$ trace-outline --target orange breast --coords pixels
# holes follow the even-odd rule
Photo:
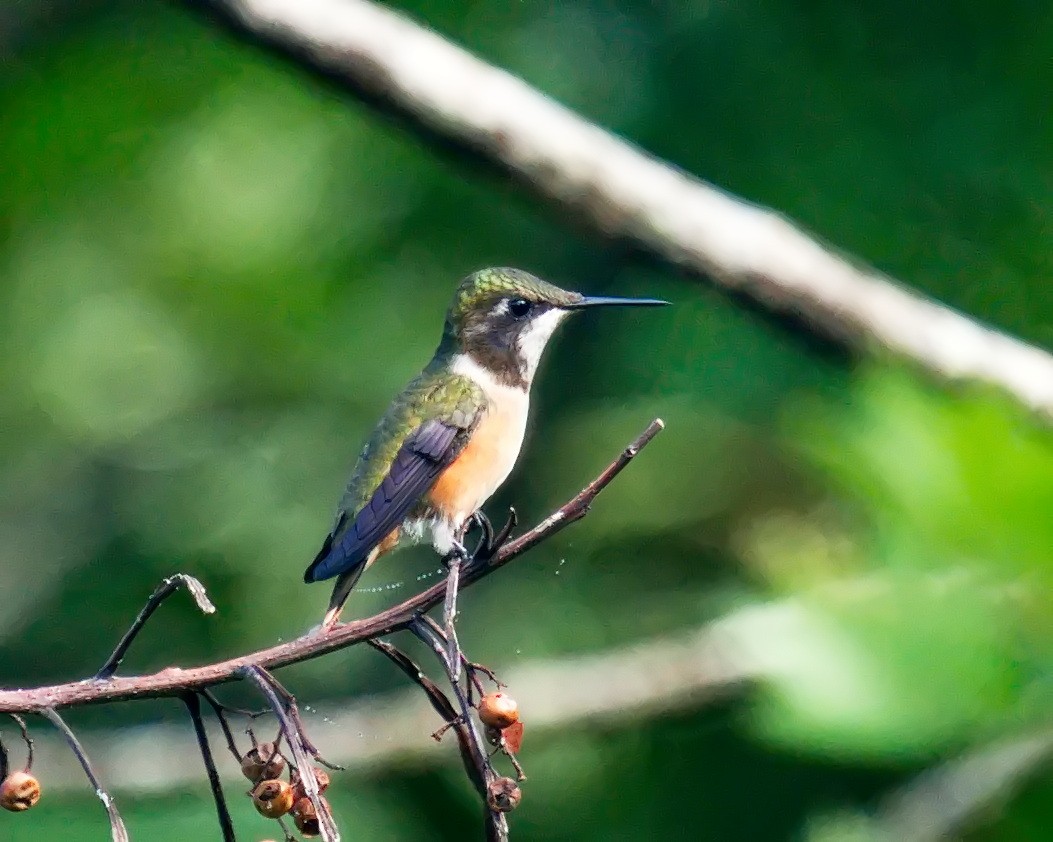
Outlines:
[[[430,502],[446,516],[456,521],[462,520],[477,510],[505,480],[513,468],[521,447],[525,430],[526,406],[492,406],[474,430],[468,443],[458,457],[440,476],[429,495]]]

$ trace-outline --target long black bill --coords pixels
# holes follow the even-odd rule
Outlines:
[[[666,301],[655,299],[641,299],[617,297],[587,296],[575,303],[562,305],[562,309],[573,310],[593,307],[616,306],[664,306],[670,303]]]

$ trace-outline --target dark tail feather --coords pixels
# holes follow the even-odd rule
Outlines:
[[[309,584],[329,577],[315,574],[321,564],[327,559],[331,551],[334,539],[332,534],[327,536],[323,545],[304,573],[304,582]]]
[[[341,547],[331,547],[331,539],[327,539],[326,543],[304,573],[304,581],[309,584],[315,582],[322,581],[337,576],[354,575],[356,579],[363,571],[368,564],[375,548],[354,557],[347,556]]]
[[[339,575],[334,585],[326,615],[326,618],[332,617],[334,621],[339,617],[340,612],[368,565],[365,560],[352,569]]]

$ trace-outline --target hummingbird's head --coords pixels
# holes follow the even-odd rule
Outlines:
[[[509,268],[488,268],[469,275],[457,289],[447,315],[443,343],[451,352],[465,354],[505,385],[528,388],[544,349],[555,330],[565,317],[574,311],[596,306],[658,306],[668,302],[649,299],[590,297],[560,288],[519,269]]]

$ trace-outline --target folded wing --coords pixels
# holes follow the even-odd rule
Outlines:
[[[443,470],[456,459],[468,440],[468,428],[442,419],[431,419],[421,424],[408,436],[396,454],[387,473],[370,498],[349,523],[346,514],[338,523],[305,573],[304,582],[316,582],[346,573],[364,564],[372,549],[403,521],[422,497],[434,484]]]

